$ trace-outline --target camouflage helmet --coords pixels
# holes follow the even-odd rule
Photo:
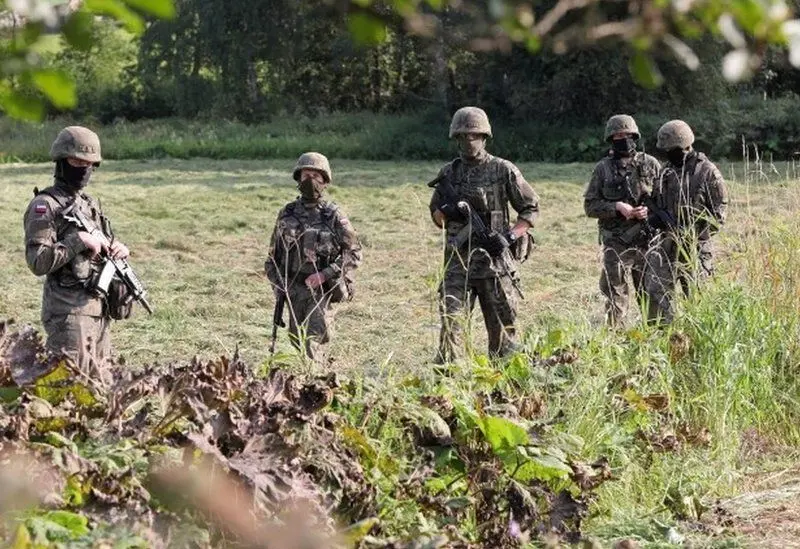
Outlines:
[[[50,151],[50,156],[53,161],[56,161],[67,158],[75,158],[95,163],[102,162],[100,141],[98,135],[87,128],[80,126],[69,126],[60,131],[52,145]]]
[[[610,141],[613,135],[619,133],[629,133],[634,135],[634,139],[639,139],[640,135],[638,127],[632,116],[622,114],[618,114],[609,118],[606,124],[604,138],[606,141]]]
[[[669,150],[677,148],[685,149],[689,147],[694,143],[695,137],[691,127],[685,122],[681,120],[672,120],[662,125],[658,131],[657,136],[657,148],[663,150]]]
[[[468,106],[458,109],[453,116],[449,131],[449,137],[452,138],[459,134],[469,134],[467,133],[482,134],[492,138],[492,129],[487,115],[485,111],[477,107]]]
[[[328,159],[322,154],[315,152],[306,152],[299,157],[293,171],[293,177],[296,181],[300,181],[300,173],[302,169],[313,169],[321,172],[323,175],[326,182],[330,183],[332,179],[332,174]]]

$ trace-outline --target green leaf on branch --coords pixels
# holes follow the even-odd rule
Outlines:
[[[635,81],[639,84],[646,88],[651,89],[658,87],[663,83],[663,76],[655,63],[649,55],[643,52],[636,52],[631,59],[629,63],[629,70]]]
[[[175,8],[172,0],[124,0],[128,5],[138,10],[155,16],[162,19],[172,19],[175,15]]]
[[[144,23],[143,18],[129,8],[122,2],[118,0],[86,0],[84,4],[87,10],[94,13],[107,15],[117,20],[129,31],[135,34],[141,34],[144,30]]]
[[[61,29],[63,36],[68,44],[77,50],[82,51],[86,51],[90,50],[93,44],[93,34],[94,22],[93,15],[83,10],[79,10],[72,14]]]
[[[351,13],[348,18],[348,29],[356,42],[367,45],[375,45],[385,42],[387,35],[386,23],[371,15],[363,13]]]
[[[53,105],[59,108],[66,109],[74,107],[77,101],[75,84],[71,77],[63,71],[51,69],[42,69],[33,71],[31,77],[34,84],[48,99]]]

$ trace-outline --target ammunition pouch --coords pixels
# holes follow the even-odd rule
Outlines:
[[[112,319],[119,320],[124,320],[130,317],[132,313],[133,303],[132,296],[126,284],[120,278],[115,276],[112,280],[106,297],[107,313]]]

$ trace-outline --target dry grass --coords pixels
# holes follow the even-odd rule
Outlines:
[[[117,351],[133,364],[196,355],[211,356],[231,352],[237,345],[248,362],[259,363],[266,358],[271,324],[272,295],[262,274],[268,239],[278,208],[295,196],[290,160],[249,161],[163,160],[107,162],[88,190],[102,201],[119,237],[133,250],[132,263],[146,282],[157,314],[150,318],[140,310],[134,319],[115,325],[113,336]],[[439,162],[396,163],[334,160],[335,184],[331,196],[346,211],[364,241],[364,263],[358,275],[356,300],[338,307],[333,352],[339,368],[375,371],[388,363],[404,372],[421,367],[432,355],[438,330],[435,290],[441,256],[440,235],[430,222],[427,207],[430,194],[425,183],[437,174]],[[536,232],[538,247],[522,271],[522,285],[528,298],[520,306],[520,326],[533,333],[558,320],[600,324],[603,306],[597,287],[599,259],[595,223],[583,216],[582,191],[592,167],[586,164],[559,165],[521,164],[522,171],[540,195],[542,214]],[[0,233],[0,317],[12,317],[22,322],[38,323],[41,285],[24,264],[21,217],[34,186],[45,187],[50,183],[50,164],[0,165],[3,224]],[[733,199],[727,242],[735,244],[738,236],[756,229],[763,219],[790,214],[795,205],[787,199],[787,186],[768,182],[753,186],[731,184]],[[475,329],[480,349],[484,346],[483,328]],[[284,333],[279,348],[290,350]],[[723,166],[724,174],[732,173],[733,166]],[[772,181],[787,181],[772,174]]]

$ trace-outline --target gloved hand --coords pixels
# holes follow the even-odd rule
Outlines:
[[[509,239],[503,234],[497,231],[491,231],[486,240],[482,246],[492,257],[499,257],[510,246]]]
[[[446,203],[441,203],[438,208],[445,216],[448,221],[460,221],[464,219],[464,215],[454,204]]]

